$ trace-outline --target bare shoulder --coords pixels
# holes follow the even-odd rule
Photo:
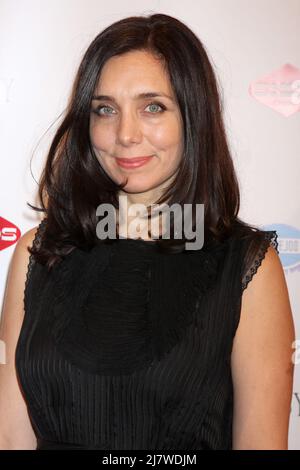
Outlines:
[[[292,361],[293,345],[295,338],[295,331],[288,290],[284,272],[279,256],[271,245],[266,252],[261,264],[242,295],[240,319],[234,340],[231,359],[234,390],[235,394],[234,415],[234,445],[236,449],[284,449],[287,445],[287,439],[294,366]]]
[[[291,312],[288,289],[283,268],[279,256],[273,247],[269,246],[267,250],[260,266],[245,290],[243,290],[240,321],[236,334],[236,340],[242,335],[245,330],[249,333],[249,328],[257,327],[259,325],[263,326],[264,322],[270,322],[275,325],[275,322],[282,321],[285,326],[290,326]]]
[[[20,238],[17,243],[17,246],[21,248],[19,249],[25,249],[29,246],[31,247],[32,245],[39,226],[40,225],[38,225],[34,227],[25,232]]]
[[[273,246],[269,246],[266,252],[263,260],[261,265],[258,269],[256,273],[246,289],[244,290],[243,295],[243,299],[244,305],[254,298],[259,294],[261,294],[265,291],[267,292],[274,288],[282,287],[286,291],[285,277],[282,265],[278,254]],[[278,294],[284,294],[281,290]]]
[[[19,239],[15,246],[11,261],[10,267],[10,271],[12,271],[15,273],[16,270],[21,271],[27,268],[27,265],[29,260],[30,254],[28,250],[29,247],[32,247],[39,225],[37,225],[24,233]]]

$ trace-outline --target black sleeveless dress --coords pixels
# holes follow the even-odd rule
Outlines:
[[[37,450],[48,449],[171,450],[232,449],[233,389],[230,360],[233,341],[239,320],[242,293],[262,262],[269,245],[278,246],[276,231],[261,231],[262,239],[253,258],[246,261],[249,241],[229,238],[218,247],[168,255],[158,252],[155,242],[138,239],[119,239],[110,245],[98,244],[88,252],[77,248],[50,272],[30,255],[24,295],[25,314],[16,349],[15,360],[17,375],[37,440]],[[38,244],[46,222],[46,218],[40,224],[33,243]]]

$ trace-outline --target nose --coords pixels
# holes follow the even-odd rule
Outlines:
[[[138,118],[134,112],[130,112],[125,113],[121,116],[118,124],[117,133],[117,142],[123,145],[127,145],[133,142],[140,142],[142,138],[142,133],[140,123]]]

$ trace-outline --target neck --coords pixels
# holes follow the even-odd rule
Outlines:
[[[137,233],[137,236],[146,240],[151,240],[147,231],[152,228],[156,237],[159,229],[161,231],[162,227],[161,216],[154,215],[147,220],[147,206],[150,214],[151,210],[151,204],[154,204],[159,197],[158,192],[154,198],[154,192],[144,193],[138,193],[132,194],[121,191],[118,193],[119,199],[119,209],[116,209],[116,213],[117,219],[116,224],[119,235],[132,238],[131,234],[132,230]],[[144,208],[132,207],[136,204],[142,204]],[[136,235],[133,234],[134,239]],[[131,208],[131,214],[129,214]]]

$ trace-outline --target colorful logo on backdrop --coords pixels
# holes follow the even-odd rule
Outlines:
[[[282,67],[267,74],[251,82],[249,89],[249,94],[255,99],[261,103],[271,108],[286,117],[288,117],[294,114],[300,110],[300,69],[288,63],[282,66]]]
[[[17,242],[21,235],[21,233],[19,229],[16,225],[4,218],[0,217],[0,251],[5,249]]]
[[[300,230],[294,226],[283,224],[273,224],[271,225],[264,226],[264,230],[276,230],[278,237],[278,247],[280,259],[284,269],[288,272],[300,271]]]

